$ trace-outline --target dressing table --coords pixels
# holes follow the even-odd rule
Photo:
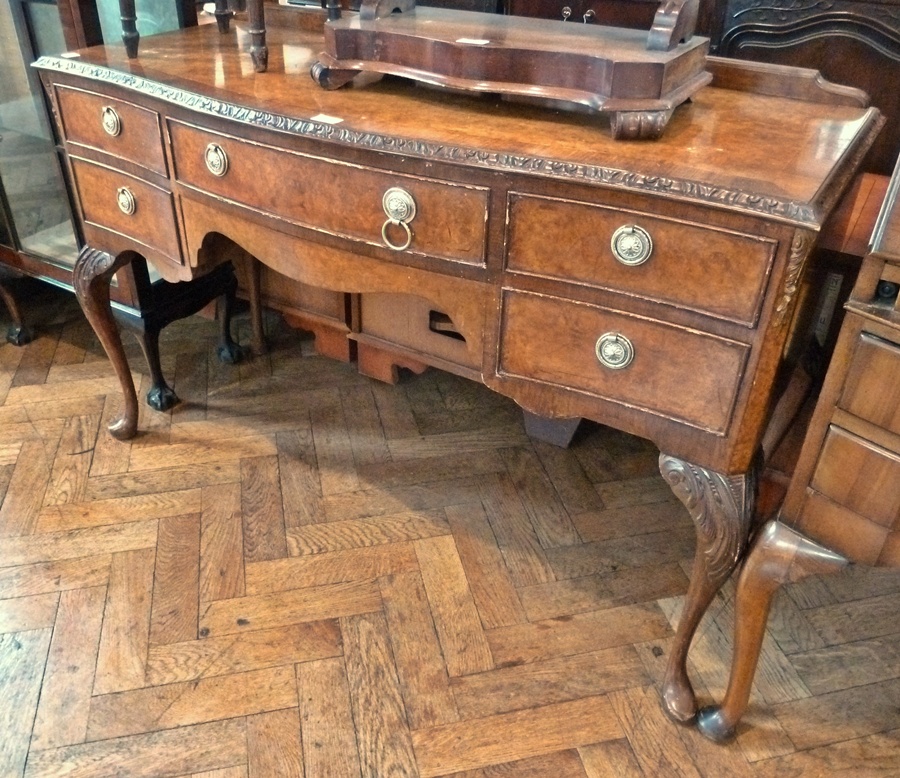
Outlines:
[[[120,378],[126,406],[109,431],[122,440],[137,434],[136,394],[109,306],[108,284],[116,271],[142,255],[169,281],[187,281],[206,274],[238,248],[277,272],[310,286],[345,292],[415,295],[446,314],[465,345],[473,377],[541,417],[584,417],[652,440],[661,449],[660,470],[696,523],[698,544],[691,582],[664,681],[663,702],[672,719],[691,722],[697,711],[685,664],[690,640],[703,613],[744,552],[753,513],[759,445],[789,333],[804,265],[821,225],[845,189],[878,131],[881,116],[856,91],[823,85],[814,73],[712,61],[712,83],[675,110],[662,137],[654,141],[613,140],[604,117],[434,89],[398,79],[332,91],[321,90],[308,74],[322,47],[321,18],[316,23],[268,24],[268,71],[254,72],[250,37],[238,23],[227,36],[208,25],[145,39],[136,60],[115,46],[86,49],[72,56],[42,58],[37,64],[59,127],[87,241],[75,269],[75,289]]]

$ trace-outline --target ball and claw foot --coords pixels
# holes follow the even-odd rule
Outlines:
[[[243,361],[249,353],[248,349],[236,343],[221,343],[217,348],[217,357],[221,363],[233,365]]]
[[[23,346],[29,343],[33,340],[33,336],[31,332],[27,327],[23,326],[12,325],[8,329],[6,337],[6,341],[11,344],[17,346]]]
[[[729,741],[735,737],[735,726],[727,723],[722,714],[721,708],[714,706],[702,708],[697,715],[696,721],[698,730],[707,738],[718,743],[724,743]]]
[[[160,386],[153,386],[148,392],[146,396],[146,401],[149,406],[158,411],[168,411],[180,402],[174,391],[168,386],[164,384]]]

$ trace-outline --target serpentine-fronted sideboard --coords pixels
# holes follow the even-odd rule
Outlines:
[[[318,31],[270,25],[268,73],[254,73],[245,32],[224,36],[209,25],[147,39],[135,61],[115,46],[37,62],[60,128],[87,241],[75,269],[76,290],[120,377],[126,400],[124,415],[109,428],[120,439],[136,434],[137,399],[108,302],[108,285],[115,271],[141,254],[169,281],[194,279],[226,259],[235,244],[274,270],[305,284],[339,291],[403,293],[423,297],[452,320],[483,383],[540,416],[590,419],[651,439],[661,448],[660,469],[697,524],[696,563],[663,688],[664,704],[673,719],[689,721],[697,710],[685,666],[690,639],[710,600],[744,553],[753,511],[757,452],[790,326],[804,263],[823,221],[848,183],[880,126],[879,112],[863,107],[857,91],[823,88],[811,74],[713,62],[713,83],[676,111],[660,141],[614,141],[601,117],[430,89],[395,79],[329,92],[314,84],[307,73],[323,42]]]

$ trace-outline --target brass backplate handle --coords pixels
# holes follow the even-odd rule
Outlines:
[[[611,248],[615,257],[620,263],[630,266],[641,265],[650,258],[653,248],[653,244],[650,234],[642,228],[633,224],[620,226],[613,234],[611,240]]]
[[[137,204],[135,196],[128,187],[122,186],[117,189],[116,196],[118,206],[121,212],[129,216],[133,215],[136,210]]]
[[[204,152],[204,157],[207,168],[212,175],[219,177],[224,177],[228,171],[229,165],[228,156],[223,148],[217,143],[209,143]]]
[[[121,120],[116,110],[112,107],[107,105],[101,109],[101,124],[105,132],[112,137],[116,137],[121,133],[122,125]]]
[[[598,360],[604,367],[614,370],[624,369],[630,365],[634,358],[635,352],[633,345],[629,339],[620,333],[616,332],[609,332],[600,336],[596,342],[595,351]]]

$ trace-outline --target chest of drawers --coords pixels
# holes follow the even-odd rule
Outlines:
[[[650,439],[661,449],[660,469],[697,523],[698,559],[663,689],[669,715],[689,721],[696,710],[684,663],[692,635],[708,603],[744,551],[753,510],[756,458],[805,263],[817,232],[873,140],[881,119],[855,92],[821,89],[807,75],[718,65],[714,83],[676,111],[662,139],[652,142],[615,142],[595,117],[442,92],[389,80],[363,88],[324,92],[305,75],[323,42],[317,33],[271,27],[269,72],[254,75],[245,51],[203,27],[154,38],[137,63],[115,49],[88,49],[75,58],[46,58],[37,63],[55,111],[77,188],[88,243],[76,268],[76,290],[122,379],[126,411],[110,430],[123,439],[135,434],[138,406],[105,296],[110,277],[139,253],[171,281],[203,275],[237,245],[273,270],[303,284],[343,292],[414,296],[445,316],[462,340],[446,359],[539,416],[592,419]],[[106,131],[108,105],[118,112],[122,129],[115,138]]]

